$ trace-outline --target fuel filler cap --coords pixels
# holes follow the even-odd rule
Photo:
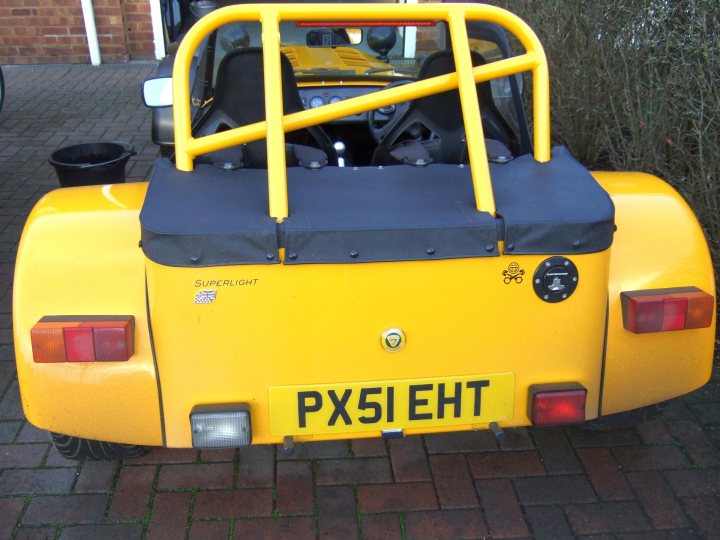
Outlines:
[[[536,270],[533,277],[533,284],[536,294],[544,301],[551,303],[555,303],[560,302],[568,298],[576,289],[578,282],[578,271],[574,263],[565,257],[550,257],[544,261]]]

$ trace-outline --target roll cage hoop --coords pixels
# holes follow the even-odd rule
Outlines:
[[[464,4],[333,4],[331,16],[325,4],[248,4],[225,7],[203,17],[189,30],[178,49],[173,69],[173,103],[176,167],[182,171],[192,171],[194,158],[203,154],[265,138],[267,142],[269,215],[281,221],[288,216],[288,203],[285,152],[285,133],[390,105],[458,88],[463,113],[475,200],[477,210],[495,215],[495,205],[476,89],[476,83],[528,71],[533,73],[533,94],[534,158],[540,162],[550,161],[550,120],[548,67],[544,51],[535,33],[521,19],[507,11],[493,6]],[[297,21],[374,21],[442,20],[447,21],[452,43],[456,72],[365,95],[322,107],[284,115],[282,108],[279,23],[284,20]],[[247,21],[262,22],[262,35],[266,120],[214,134],[196,138],[192,137],[190,104],[189,75],[193,53],[205,37],[224,24]],[[472,68],[466,21],[484,21],[498,24],[514,35],[526,49],[524,54]]]

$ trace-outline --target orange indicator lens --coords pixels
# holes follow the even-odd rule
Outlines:
[[[701,291],[688,296],[688,305],[686,321],[686,328],[704,328],[709,327],[712,323],[712,319],[715,308],[715,299],[711,296]]]
[[[38,323],[31,331],[31,341],[35,363],[49,363],[66,362],[66,357],[62,323],[48,323],[42,324]]]

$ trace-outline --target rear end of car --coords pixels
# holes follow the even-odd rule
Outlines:
[[[487,428],[490,422],[512,427],[531,423],[533,395],[545,391],[570,391],[574,410],[564,421],[578,422],[598,415],[607,311],[607,287],[613,223],[611,201],[587,172],[558,150],[552,164],[532,166],[530,156],[496,172],[499,208],[507,210],[505,245],[499,244],[496,220],[474,208],[469,167],[361,167],[319,171],[287,170],[291,213],[281,228],[260,213],[265,199],[265,171],[220,171],[204,164],[185,174],[164,163],[157,166],[141,215],[154,348],[157,359],[168,445],[185,446],[192,436],[188,416],[197,407],[226,403],[231,417],[236,403],[249,415],[253,443],[278,442],[289,436],[296,440]],[[557,183],[538,184],[535,172],[552,169],[569,174],[563,186],[598,203],[597,223],[575,211],[573,222],[543,222],[557,212],[572,218],[570,208],[550,201],[531,224],[529,205],[510,202],[516,189],[548,200]],[[187,219],[209,204],[214,211],[200,219]]]
[[[253,125],[202,140],[181,132],[176,142],[178,171],[157,169],[141,216],[148,267],[150,312],[162,390],[166,441],[169,446],[263,443],[404,434],[508,426],[579,423],[600,413],[608,318],[608,288],[614,221],[614,204],[589,173],[559,148],[551,161],[547,132],[546,67],[542,51],[531,33],[523,34],[526,56],[492,64],[485,77],[531,68],[539,88],[536,97],[536,154],[490,168],[485,157],[481,127],[472,121],[475,77],[452,81],[464,89],[471,166],[325,168],[319,172],[284,168],[278,151],[265,171],[219,172],[206,165],[193,166],[192,157],[235,142],[259,127]],[[380,93],[282,117],[271,93],[266,99],[268,152],[281,147],[285,131],[385,105]],[[424,6],[407,17],[449,20],[453,32],[462,33],[458,9]],[[265,49],[266,89],[271,85],[274,51]],[[279,18],[323,18],[308,10],[283,12]],[[186,217],[200,215],[203,206],[214,208],[214,215],[190,224]],[[222,414],[238,430],[233,440],[223,428]],[[187,125],[182,108],[176,106],[175,126]],[[206,21],[210,28],[226,21],[219,12]],[[408,98],[432,92],[405,86]],[[489,20],[508,22],[491,9]],[[370,18],[366,9],[348,20]],[[185,81],[177,80],[176,92],[181,92]]]
[[[715,328],[713,275],[706,244],[692,213],[672,189],[653,177],[591,174],[561,148],[550,148],[547,62],[537,38],[523,22],[501,9],[471,4],[335,5],[332,21],[446,21],[452,38],[456,72],[283,116],[278,25],[285,20],[319,23],[329,17],[322,6],[271,5],[224,8],[203,18],[188,34],[178,50],[174,75],[175,162],[159,160],[149,186],[85,189],[81,205],[73,206],[70,195],[53,194],[33,212],[18,257],[15,325],[19,375],[26,414],[39,427],[75,436],[128,443],[203,448],[361,437],[394,437],[417,433],[576,423],[668,399],[703,385],[710,373]],[[469,162],[453,164],[305,168],[285,166],[285,133],[458,87],[464,118]],[[266,120],[201,137],[192,136],[188,77],[193,52],[206,35],[225,23],[263,20]],[[526,71],[533,75],[534,152],[505,163],[488,163],[475,83]],[[515,33],[526,53],[473,68],[465,22],[491,21]],[[227,169],[194,162],[198,156],[266,138],[268,169]],[[93,224],[67,255],[61,248],[41,255],[55,225],[65,232]],[[65,268],[49,282],[34,269],[45,263]],[[53,346],[59,362],[38,362],[37,350]],[[48,331],[57,341],[35,343],[30,335]],[[73,263],[94,272],[82,278],[66,267]],[[102,257],[113,257],[119,268],[103,269]],[[77,261],[94,249],[92,264]]]

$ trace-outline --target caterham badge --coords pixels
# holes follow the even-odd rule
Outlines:
[[[382,333],[381,338],[381,343],[384,349],[389,352],[397,352],[404,348],[406,340],[404,332],[398,328],[389,328]]]

